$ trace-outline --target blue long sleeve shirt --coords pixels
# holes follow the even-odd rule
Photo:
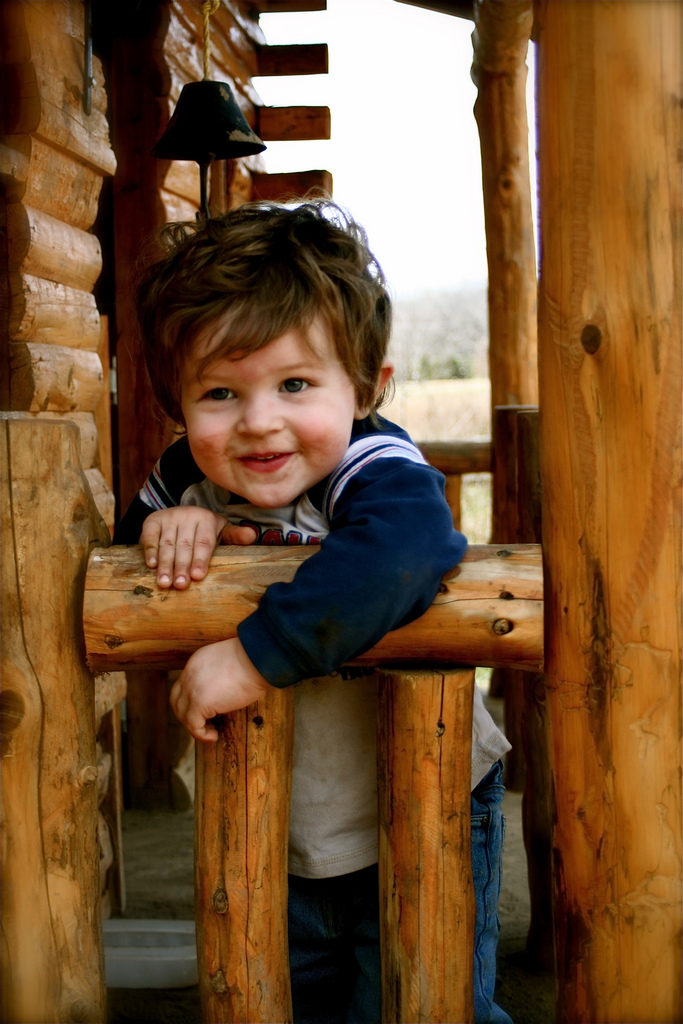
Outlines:
[[[241,623],[237,631],[249,659],[270,684],[280,687],[333,671],[377,643],[388,632],[420,616],[435,599],[443,575],[460,561],[467,546],[464,536],[453,528],[451,513],[445,499],[443,474],[428,465],[405,431],[379,416],[375,423],[369,418],[355,422],[347,453],[334,472],[285,509],[254,509],[238,495],[228,494],[205,479],[193,459],[185,436],[167,449],[116,529],[115,543],[138,543],[144,519],[155,509],[184,504],[202,504],[222,513],[232,522],[257,525],[260,543],[320,543],[319,551],[300,566],[292,582],[271,584],[256,610]]]

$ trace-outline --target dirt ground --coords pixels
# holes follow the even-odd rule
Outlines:
[[[123,824],[127,898],[126,916],[132,918],[192,919],[193,915],[193,812],[152,811],[125,811]],[[551,1024],[555,1020],[553,975],[533,969],[524,953],[529,917],[529,905],[525,853],[522,839],[520,794],[509,792],[505,796],[506,834],[503,869],[503,884],[500,902],[501,936],[499,945],[498,1000],[517,1024]],[[108,1024],[197,1024],[201,1021],[197,988],[170,990],[136,990],[110,989]]]

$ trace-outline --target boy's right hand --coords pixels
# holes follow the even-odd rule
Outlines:
[[[181,506],[155,511],[146,518],[143,525],[140,540],[143,547],[146,566],[157,569],[157,584],[162,588],[186,589],[192,581],[198,581],[206,577],[210,560],[218,543],[241,545],[253,544],[258,536],[255,527],[230,525],[226,518],[210,510],[196,506]]]

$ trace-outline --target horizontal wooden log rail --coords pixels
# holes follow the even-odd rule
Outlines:
[[[492,445],[490,440],[457,440],[455,441],[424,441],[418,442],[418,446],[428,462],[446,475],[457,475],[492,472]]]
[[[326,43],[309,44],[265,45],[258,48],[258,74],[265,77],[278,76],[321,74],[328,74],[328,47]]]
[[[302,197],[315,192],[327,194],[331,194],[333,189],[333,180],[330,172],[323,169],[314,169],[295,172],[267,173],[263,172],[252,172],[252,199],[263,201],[277,201],[282,202],[290,200],[294,197]]]
[[[221,547],[216,551],[207,579],[182,591],[158,589],[153,572],[145,567],[140,546],[95,549],[89,561],[84,593],[84,631],[88,664],[94,673],[146,665],[157,668],[179,668],[197,648],[235,635],[239,623],[256,608],[265,589],[273,582],[291,580],[304,558],[315,557],[316,549],[277,547]],[[483,545],[470,547],[461,563],[445,576],[439,593],[425,614],[413,622],[386,635],[376,646],[355,660],[367,664],[512,666],[537,671],[543,666],[543,584],[540,545]]]
[[[330,138],[331,126],[330,108],[325,106],[286,106],[281,107],[260,107],[256,109],[257,119],[256,132],[265,142],[282,141],[326,140]]]

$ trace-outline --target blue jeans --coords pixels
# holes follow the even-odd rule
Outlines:
[[[498,914],[498,903],[500,894],[505,821],[502,811],[502,802],[505,790],[502,780],[503,766],[499,760],[471,793],[471,833],[473,884],[476,904],[474,947],[474,1006],[475,1024],[513,1024],[510,1016],[494,1002],[496,975],[496,956],[500,925]]]
[[[377,864],[357,872],[325,879],[289,878],[289,942],[294,1024],[378,1024],[381,1020],[381,996],[378,877]],[[504,822],[501,806],[504,791],[501,762],[497,762],[471,794],[472,861],[476,911],[474,951],[474,1007],[476,1024],[512,1024],[511,1018],[494,1001],[497,941],[500,929],[497,908],[500,889]]]

